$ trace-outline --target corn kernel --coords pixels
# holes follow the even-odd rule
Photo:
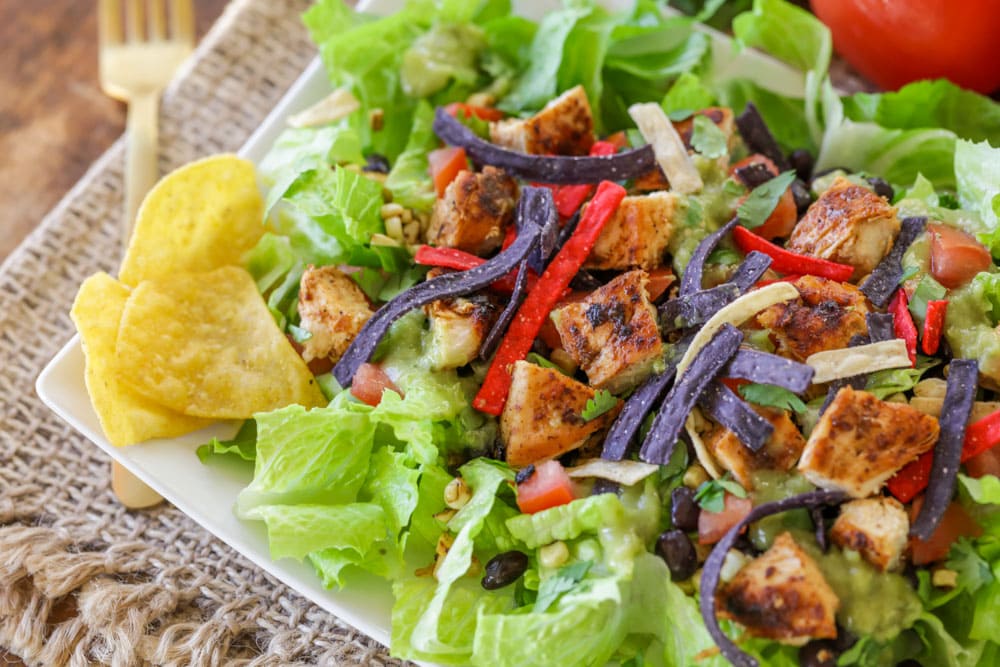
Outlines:
[[[541,547],[538,554],[539,562],[543,567],[552,569],[559,568],[567,562],[570,556],[568,546],[562,541],[557,541],[548,545]]]
[[[697,488],[703,483],[709,480],[709,475],[700,464],[694,463],[685,472],[682,480],[684,485],[689,488]]]
[[[471,498],[471,490],[462,477],[456,477],[445,487],[444,494],[444,501],[447,507],[458,510],[465,506]]]

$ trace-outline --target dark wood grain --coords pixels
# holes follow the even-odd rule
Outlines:
[[[0,203],[3,207],[3,218],[0,224],[0,262],[6,257],[98,157],[124,130],[125,106],[104,96],[98,84],[96,0],[0,0],[0,177]],[[222,11],[229,0],[195,0],[198,34],[203,35]]]

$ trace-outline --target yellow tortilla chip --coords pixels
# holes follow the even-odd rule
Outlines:
[[[257,183],[253,163],[233,155],[218,155],[185,165],[161,179],[145,198],[138,213],[133,234],[120,271],[119,279],[127,285],[136,286],[143,280],[165,278],[180,272],[207,271],[223,266],[239,264],[244,253],[255,245],[265,230],[263,222],[263,202]]]
[[[154,438],[172,438],[210,425],[211,420],[179,414],[138,394],[120,380],[116,372],[115,354],[117,334],[123,311],[130,292],[128,288],[105,273],[99,273],[90,277],[82,284],[70,313],[80,333],[86,358],[86,384],[92,403],[108,440],[117,447],[133,444]]]
[[[165,280],[146,280],[134,289],[126,304],[117,342],[119,371],[130,386],[143,395],[185,414],[216,418],[248,418],[257,412],[273,410],[296,402],[309,408],[327,404],[306,364],[279,329],[249,274],[241,268],[229,266],[202,273],[178,273]]]

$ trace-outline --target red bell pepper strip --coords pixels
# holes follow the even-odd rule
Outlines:
[[[892,495],[902,502],[909,502],[926,487],[929,481],[933,463],[933,452],[928,452],[903,468],[889,481],[887,486]],[[960,461],[964,462],[987,451],[1000,444],[1000,410],[978,420],[967,427]]]
[[[554,201],[559,215],[565,219],[571,217],[583,204],[593,191],[593,184],[563,185],[554,191]],[[614,155],[617,151],[616,146],[608,141],[596,141],[592,146],[588,155],[593,157]]]
[[[915,366],[917,347],[917,329],[908,310],[908,299],[903,289],[898,289],[887,307],[887,312],[894,315],[894,333],[896,337],[904,340],[911,361],[911,365]]]
[[[936,354],[939,347],[944,326],[946,313],[948,305],[948,300],[928,300],[922,340],[922,348],[925,354],[932,355]]]
[[[746,254],[754,250],[764,253],[772,259],[771,269],[786,274],[806,274],[818,276],[841,282],[845,282],[850,279],[854,271],[852,266],[800,254],[785,249],[768,241],[742,226],[736,226],[732,232],[734,240],[739,249]]]
[[[486,260],[470,253],[458,249],[446,247],[434,247],[426,245],[421,245],[415,254],[414,261],[418,264],[428,266],[448,268],[458,270],[468,270],[483,264]]]
[[[543,323],[589,255],[598,237],[626,194],[625,189],[611,181],[602,181],[574,232],[551,261],[518,310],[491,364],[482,386],[473,401],[473,406],[480,411],[497,416],[502,412],[508,396],[513,364],[525,358]]]

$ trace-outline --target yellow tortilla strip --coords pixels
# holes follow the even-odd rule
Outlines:
[[[275,323],[251,276],[242,268],[227,266],[205,273],[178,273],[165,280],[146,280],[134,289],[126,304],[116,346],[121,377],[140,394],[185,414],[222,419],[246,419],[258,412],[269,411],[295,403],[313,408],[327,403],[305,363]]]
[[[156,438],[172,438],[200,429],[210,424],[211,420],[179,414],[137,393],[120,380],[116,371],[115,352],[117,335],[123,311],[130,292],[128,288],[105,273],[98,273],[87,279],[81,286],[71,312],[71,316],[80,333],[86,360],[85,380],[92,404],[107,438],[114,446],[119,447]]]
[[[912,367],[912,363],[909,358],[905,342],[901,339],[893,339],[855,347],[817,352],[807,358],[805,363],[812,367],[815,371],[813,383],[818,384],[881,370]]]
[[[124,284],[135,287],[143,280],[165,278],[181,272],[208,271],[222,266],[239,264],[243,255],[256,244],[265,230],[263,222],[263,202],[257,183],[253,163],[236,156],[226,154],[211,157],[185,165],[161,179],[145,198],[138,213],[133,234],[118,277]]]

